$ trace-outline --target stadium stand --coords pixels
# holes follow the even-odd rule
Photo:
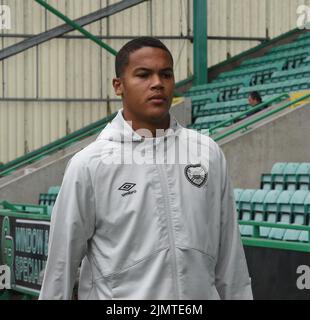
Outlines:
[[[310,163],[274,163],[270,174],[262,174],[261,181],[261,189],[235,189],[236,206],[240,222],[250,221],[263,222],[255,236],[261,238],[267,238],[270,240],[277,240],[301,242],[305,242],[310,245],[310,236],[306,230],[310,230],[310,228],[303,230],[299,228],[294,229],[294,226],[303,226],[310,227],[309,212],[310,191],[309,187],[310,173],[309,169]],[[240,231],[242,236],[250,237],[254,237],[254,229],[253,225],[240,224]],[[264,227],[264,222],[278,224],[271,227]],[[301,175],[308,184],[304,183],[299,183]],[[285,228],[278,227],[285,224]],[[287,229],[290,224],[291,228]]]
[[[247,103],[247,99],[250,92],[257,91],[261,94],[264,100],[269,99],[278,94],[285,93],[290,93],[310,89],[310,36],[306,33],[300,35],[296,40],[290,43],[273,47],[262,56],[255,58],[245,60],[236,68],[230,71],[220,73],[217,78],[210,83],[204,85],[194,86],[184,94],[192,99],[192,113],[193,123],[188,127],[197,130],[202,130],[202,133],[210,133],[206,130],[218,125],[217,132],[223,130],[228,125],[220,125],[221,123],[239,115],[238,112],[251,110],[251,106]],[[250,113],[244,116],[251,115]]]
[[[252,115],[252,108],[248,103],[247,96],[252,91],[260,91],[264,101],[272,101],[266,106],[271,107],[288,98],[281,94],[310,89],[310,31],[297,38],[294,42],[274,47],[261,57],[246,60],[238,67],[231,71],[223,72],[210,83],[193,87],[183,95],[191,98],[193,123],[189,127],[207,134],[215,127],[218,133],[238,121]],[[260,189],[243,189],[239,188],[234,190],[240,231],[244,245],[260,247],[277,248],[310,253],[310,163],[282,162],[275,163],[270,173],[262,173]],[[50,221],[51,214],[60,186],[51,186],[47,193],[40,193],[37,205],[10,203],[6,201],[0,201],[0,216],[11,215],[15,217],[32,218],[44,221]],[[60,141],[51,144],[50,147],[23,157],[19,160],[0,167],[6,175],[21,164],[34,161],[44,155],[57,150],[62,146],[67,146],[81,138],[98,132],[115,116],[114,115],[68,136]],[[265,103],[257,107],[258,112],[266,107]],[[38,294],[31,292],[25,292],[29,294]],[[8,258],[3,254],[2,259]],[[1,247],[2,254],[5,248]]]

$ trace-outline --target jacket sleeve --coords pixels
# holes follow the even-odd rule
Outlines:
[[[72,298],[72,292],[79,265],[86,253],[87,245],[87,241],[92,237],[95,226],[95,203],[92,182],[87,168],[76,155],[70,162],[66,170],[61,188],[54,206],[52,214],[49,241],[48,257],[45,270],[44,277],[39,298],[41,300],[61,299],[68,300]]]
[[[215,284],[221,299],[253,299],[251,285],[251,281],[249,277],[247,265],[240,235],[234,197],[233,190],[227,169],[226,162],[223,152],[220,150],[220,161],[222,177],[221,182],[221,190],[222,194],[221,201],[221,215],[220,238],[215,275]]]

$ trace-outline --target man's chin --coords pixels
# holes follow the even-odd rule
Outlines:
[[[147,116],[149,120],[155,123],[159,123],[163,121],[168,117],[169,117],[169,110],[170,108],[166,106],[162,106],[158,107],[154,107],[149,109],[147,113]]]

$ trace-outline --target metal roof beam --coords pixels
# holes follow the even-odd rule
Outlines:
[[[0,52],[0,61],[24,51],[35,46],[43,43],[52,39],[63,35],[67,33],[75,30],[73,27],[67,24],[64,24],[56,27],[13,45],[3,49]],[[95,22],[102,19],[110,16],[137,5],[147,0],[124,0],[112,5],[94,12],[75,20],[75,22],[81,26],[84,26]]]

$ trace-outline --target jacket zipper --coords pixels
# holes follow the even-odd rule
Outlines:
[[[164,201],[166,212],[168,224],[169,236],[169,241],[172,254],[172,263],[174,271],[173,273],[174,281],[174,285],[175,289],[176,299],[179,299],[179,289],[178,285],[177,268],[177,261],[176,256],[175,243],[174,238],[175,240],[173,229],[171,215],[171,210],[169,200],[168,192],[169,192],[167,184],[167,177],[163,167],[163,165],[159,165],[157,164],[158,171],[159,171],[162,189],[163,191]]]

